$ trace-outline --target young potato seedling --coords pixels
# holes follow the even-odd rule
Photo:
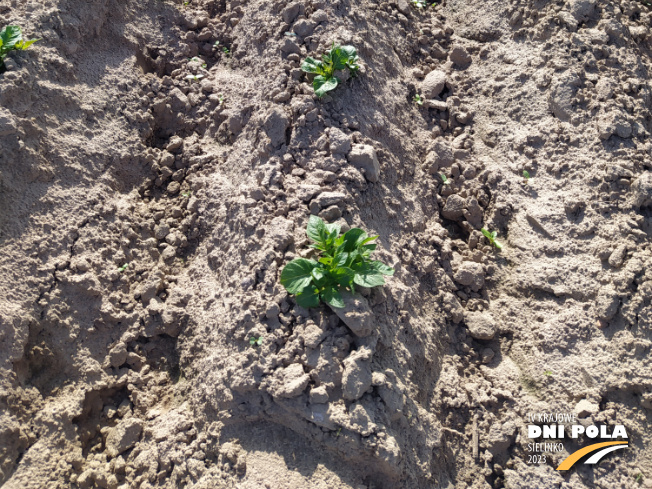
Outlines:
[[[413,101],[418,105],[423,105],[424,99],[418,94],[417,94],[413,97]]]
[[[412,5],[418,9],[423,9],[428,7],[429,6],[433,6],[437,3],[435,2],[428,3],[427,0],[412,0]]]
[[[349,290],[355,294],[355,285],[369,288],[385,284],[384,275],[392,276],[395,270],[381,262],[368,259],[378,245],[371,243],[379,236],[368,236],[366,232],[358,228],[351,229],[340,236],[340,226],[336,224],[327,224],[319,217],[311,216],[308,223],[306,233],[314,243],[310,247],[317,250],[319,256],[317,260],[301,258],[294,259],[286,265],[281,274],[280,282],[289,293],[294,295],[298,305],[308,308],[319,306],[320,300],[336,308],[346,307],[341,295],[341,290]]]
[[[490,244],[496,248],[496,249],[501,250],[503,249],[503,245],[496,240],[497,235],[497,231],[494,231],[490,232],[486,229],[482,227],[481,231],[484,236],[489,240]]]
[[[257,347],[257,346],[261,346],[263,341],[263,337],[261,336],[258,337],[252,336],[249,341],[250,346]]]
[[[8,53],[12,51],[23,51],[28,49],[31,45],[40,39],[23,40],[22,35],[22,30],[20,26],[10,25],[4,27],[0,32],[0,67],[4,66],[4,61]]]
[[[332,48],[323,55],[321,61],[316,60],[311,57],[307,57],[303,62],[301,66],[301,70],[307,73],[312,73],[316,75],[313,80],[313,88],[316,95],[320,98],[328,92],[335,89],[340,82],[339,78],[335,76],[335,72],[341,70],[348,69],[351,76],[356,76],[359,70],[357,50],[351,46],[340,46],[333,43]]]

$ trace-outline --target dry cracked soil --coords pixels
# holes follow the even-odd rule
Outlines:
[[[0,27],[19,24],[27,37],[41,39],[27,51],[10,54],[0,76],[0,479],[3,489],[126,488],[557,489],[652,487],[652,141],[652,11],[647,1],[627,0],[447,0],[421,8],[406,0],[19,0],[0,0]],[[290,259],[307,256],[306,224],[310,215],[379,235],[376,257],[397,270],[385,286],[361,290],[354,315],[299,307],[279,283],[280,271]],[[581,437],[532,457],[528,439],[527,416],[533,413],[570,413],[579,425],[625,426],[630,445],[594,464],[557,472],[558,463],[592,439]],[[306,56],[318,57],[335,42],[356,47],[361,72],[319,100],[300,64]],[[495,231],[504,249],[493,248],[480,229]]]

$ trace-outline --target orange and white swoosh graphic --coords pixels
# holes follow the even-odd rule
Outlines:
[[[565,459],[557,468],[556,470],[569,470],[576,462],[589,453],[596,452],[588,459],[583,463],[588,464],[594,464],[598,462],[606,455],[611,452],[628,446],[628,441],[615,441],[613,442],[604,442],[593,444],[578,450]]]

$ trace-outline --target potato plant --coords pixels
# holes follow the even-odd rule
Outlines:
[[[288,263],[282,271],[280,281],[289,293],[294,295],[298,304],[307,308],[319,306],[320,300],[336,308],[346,307],[340,291],[348,290],[355,294],[355,286],[372,287],[385,284],[384,277],[394,275],[394,269],[378,261],[370,260],[371,253],[375,250],[377,245],[372,242],[379,236],[369,236],[362,229],[354,228],[340,236],[340,226],[336,224],[326,224],[320,217],[310,216],[306,232],[310,240],[315,242],[309,246],[318,251],[318,259],[297,258]]]
[[[309,73],[316,74],[313,80],[313,88],[316,95],[320,98],[328,92],[335,89],[341,81],[334,73],[337,71],[348,69],[351,76],[355,76],[359,70],[357,50],[352,46],[340,46],[333,43],[332,48],[323,55],[321,61],[308,57],[304,60],[301,66],[302,71]]]
[[[21,51],[26,50],[34,43],[38,41],[38,39],[34,39],[25,41],[22,37],[22,30],[20,26],[11,26],[5,26],[0,32],[0,66],[4,66],[4,61],[7,55],[11,51]]]

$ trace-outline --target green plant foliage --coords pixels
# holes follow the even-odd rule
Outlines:
[[[313,87],[316,94],[320,98],[329,91],[334,90],[341,81],[333,74],[339,70],[349,69],[351,76],[356,76],[359,70],[358,60],[358,56],[355,48],[351,46],[340,46],[333,43],[332,48],[323,55],[321,60],[316,60],[311,57],[307,57],[303,62],[301,66],[302,71],[316,75],[313,80]]]
[[[23,51],[28,49],[31,45],[40,39],[34,39],[25,41],[22,37],[22,27],[10,25],[3,28],[0,32],[0,63],[4,64],[4,60],[10,51]]]
[[[430,3],[426,0],[412,0],[411,2],[415,8],[419,9],[423,9],[428,7],[429,6],[435,6],[437,2],[430,2]]]
[[[263,341],[263,337],[262,336],[256,337],[252,336],[249,341],[250,346],[257,347],[257,346],[261,346]]]
[[[497,235],[497,231],[493,231],[491,232],[484,228],[482,228],[481,231],[485,237],[489,240],[490,244],[499,250],[503,250],[503,245],[496,240]]]
[[[128,267],[128,265],[130,264],[126,263],[125,264],[118,268],[118,269],[120,272],[124,272]]]
[[[424,100],[422,96],[421,98],[421,95],[417,94],[413,97],[413,101],[418,105],[423,105]]]
[[[523,170],[523,176],[527,181],[530,177],[530,175],[528,171],[527,170]]]
[[[348,289],[355,293],[355,286],[372,287],[385,284],[384,275],[392,276],[395,270],[381,262],[368,259],[377,246],[373,242],[378,236],[368,236],[366,232],[358,228],[351,229],[340,236],[340,226],[336,224],[326,224],[322,219],[311,215],[305,232],[313,243],[310,247],[316,249],[319,255],[317,260],[301,258],[293,259],[282,271],[280,281],[289,293],[295,295],[297,303],[306,308],[319,306],[320,300],[334,307],[341,308],[345,306],[340,291]]]
[[[450,180],[447,178],[445,174],[441,173],[440,176],[444,185],[450,184]]]

